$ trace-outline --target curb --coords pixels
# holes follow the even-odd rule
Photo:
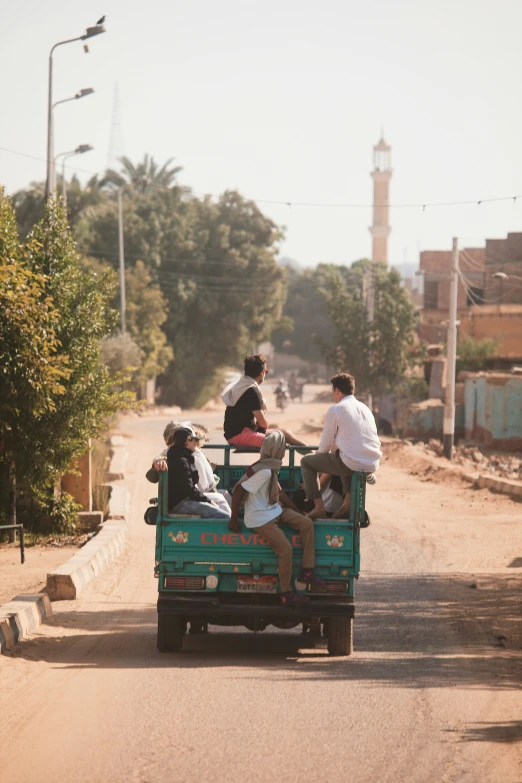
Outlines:
[[[518,482],[513,480],[496,478],[492,476],[483,475],[477,472],[469,473],[461,466],[453,463],[443,464],[433,461],[441,459],[434,454],[432,460],[428,455],[416,451],[414,446],[410,443],[407,447],[412,450],[415,456],[420,458],[424,457],[427,464],[438,469],[445,471],[471,484],[476,488],[486,488],[494,492],[507,495],[515,499],[522,500],[522,482]],[[383,443],[390,443],[392,440],[383,439]],[[393,438],[393,442],[399,442],[401,441]]]
[[[73,599],[77,598],[84,586],[93,580],[112,562],[121,554],[125,545],[128,529],[126,520],[129,512],[130,498],[128,490],[120,485],[109,484],[111,491],[109,502],[109,516],[106,522],[100,525],[98,534],[68,560],[54,571],[48,574],[45,591],[37,594],[19,595],[0,607],[0,654],[10,650],[49,617],[53,614],[51,601]],[[120,436],[112,436],[111,445],[114,451],[109,469],[124,479],[124,474],[112,467],[124,468],[127,458],[124,439]]]
[[[47,575],[46,591],[51,601],[76,599],[86,585],[93,580],[112,562],[122,553],[125,544],[127,533],[127,524],[125,519],[109,519],[101,527],[99,533],[65,563]]]
[[[25,638],[48,617],[52,615],[52,607],[47,593],[20,595],[0,607],[0,654],[12,649],[17,643]]]
[[[124,548],[128,531],[127,520],[130,502],[129,490],[118,484],[110,484],[109,518],[100,526],[98,534],[67,561],[52,572],[47,575],[46,591],[51,601],[76,599],[87,584],[92,581],[112,562],[120,555]],[[111,445],[113,452],[109,469],[110,473],[120,473],[115,468],[124,468],[127,458],[124,438],[120,436],[111,436]]]
[[[481,488],[487,488],[495,492],[496,492],[508,495],[514,498],[522,499],[522,483],[507,479],[499,479],[487,476],[480,475],[476,476],[467,473],[466,478],[473,481],[476,487]]]

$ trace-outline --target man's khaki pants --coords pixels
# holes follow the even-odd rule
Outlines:
[[[341,477],[343,488],[343,496],[351,491],[351,478],[355,472],[345,465],[341,459],[338,450],[334,453],[322,453],[318,452],[304,456],[301,461],[301,469],[303,477],[305,490],[307,499],[314,500],[321,497],[321,493],[319,481],[319,474],[322,473]]]
[[[262,526],[254,528],[255,532],[266,539],[278,556],[279,564],[279,576],[281,591],[286,592],[291,591],[292,561],[292,545],[277,523],[288,525],[299,531],[302,550],[302,567],[307,570],[313,568],[315,563],[314,529],[312,520],[291,509],[284,509],[280,516]]]

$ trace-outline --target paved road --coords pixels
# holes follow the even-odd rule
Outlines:
[[[295,631],[254,633],[213,628],[208,637],[191,637],[182,655],[160,655],[156,650],[156,629],[153,530],[142,523],[142,512],[154,490],[141,478],[158,447],[164,419],[128,419],[123,423],[131,453],[127,483],[132,493],[131,535],[124,555],[75,601],[55,604],[55,616],[33,640],[20,646],[14,656],[0,658],[0,715],[1,779],[7,783],[173,783],[223,781],[234,783],[281,780],[298,783],[324,781],[442,783],[520,783],[522,776],[520,705],[521,672],[516,624],[520,615],[520,567],[510,567],[522,553],[520,505],[469,489],[423,481],[385,463],[369,499],[373,525],[363,533],[361,578],[358,584],[354,656],[330,659],[321,641],[314,645]],[[202,413],[197,417],[216,424],[220,417]]]

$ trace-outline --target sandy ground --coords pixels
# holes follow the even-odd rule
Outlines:
[[[0,606],[21,593],[38,593],[45,587],[46,579],[46,574],[66,561],[77,551],[77,547],[66,546],[62,547],[57,547],[37,545],[25,548],[25,563],[21,565],[19,545],[8,545],[0,547]]]
[[[453,477],[441,483],[410,473],[392,459],[384,459],[376,487],[369,487],[368,507],[373,523],[362,535],[361,575],[356,592],[355,651],[351,658],[329,658],[322,641],[315,642],[295,631],[255,634],[239,629],[211,629],[209,636],[189,637],[183,654],[161,656],[154,647],[156,626],[153,531],[142,523],[142,513],[152,492],[142,475],[157,450],[166,419],[130,418],[121,421],[131,451],[126,481],[132,497],[129,541],[124,554],[74,602],[54,604],[55,615],[31,640],[0,660],[1,747],[10,748],[2,763],[2,779],[16,783],[39,781],[78,783],[162,783],[202,781],[352,781],[356,783],[518,783],[522,782],[521,663],[521,616],[522,538],[521,506],[508,498],[474,490]],[[271,420],[297,430],[299,421],[322,418],[327,405],[306,402]],[[218,438],[222,411],[190,414],[212,428]]]

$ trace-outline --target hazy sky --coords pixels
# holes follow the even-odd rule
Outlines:
[[[54,54],[54,100],[73,95],[79,88],[94,87],[97,94],[56,108],[56,154],[90,142],[96,151],[69,161],[72,166],[94,172],[106,168],[115,83],[119,83],[124,154],[138,161],[148,151],[161,163],[173,155],[182,167],[181,181],[201,193],[218,194],[228,188],[238,188],[246,197],[279,201],[370,204],[372,147],[378,140],[382,123],[392,151],[391,205],[522,195],[521,0],[321,0],[184,0],[98,0],[97,4],[62,0],[3,0],[0,33],[2,76],[0,83],[0,146],[40,159],[35,160],[0,150],[0,181],[11,192],[45,176],[47,76],[48,51],[56,41],[79,35],[105,13],[107,34],[93,39],[86,55],[80,42],[61,47]],[[415,262],[420,248],[450,248],[452,236],[459,235],[467,245],[522,229],[522,198],[516,203],[419,209],[392,208],[391,263]],[[352,209],[259,204],[287,232],[280,252],[310,266],[320,261],[349,262],[370,253],[370,207]]]

